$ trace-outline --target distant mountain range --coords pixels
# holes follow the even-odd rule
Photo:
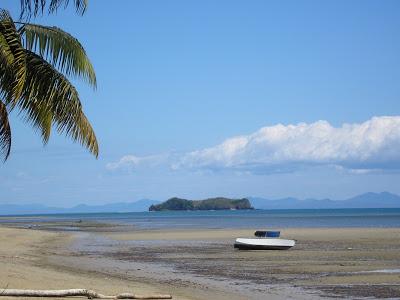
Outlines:
[[[133,202],[123,202],[113,203],[102,205],[88,205],[82,204],[69,208],[52,207],[39,204],[26,204],[22,205],[14,204],[0,204],[0,215],[21,214],[43,214],[66,213],[95,213],[116,212],[120,213],[125,212],[136,212],[147,211],[151,205],[159,204],[160,201],[153,200],[147,199],[144,199]]]
[[[345,200],[315,199],[306,199],[302,200],[295,198],[285,198],[272,200],[254,197],[247,197],[250,201],[252,206],[256,209],[322,209],[345,208],[400,208],[400,196],[388,192],[376,193],[369,192]],[[161,203],[161,201],[145,199],[133,202],[125,202],[113,203],[102,205],[87,205],[83,204],[75,206],[71,208],[66,208],[52,207],[39,204],[0,204],[0,215],[25,214],[42,214],[65,213],[88,213],[123,212],[136,212],[147,211],[151,205],[156,205]]]
[[[400,208],[400,196],[388,192],[376,193],[369,192],[369,193],[362,194],[345,200],[339,200],[323,199],[319,200],[315,199],[306,199],[302,200],[295,198],[285,198],[273,200],[263,199],[265,198],[250,197],[248,198],[251,202],[254,208],[259,209],[322,209],[345,208]]]

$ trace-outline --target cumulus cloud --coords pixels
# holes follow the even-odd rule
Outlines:
[[[180,169],[222,171],[224,170],[257,174],[274,173],[285,173],[315,166],[331,166],[341,170],[346,170],[353,174],[363,174],[385,170],[400,170],[400,116],[375,117],[363,123],[344,124],[339,127],[334,127],[326,121],[319,121],[312,123],[301,123],[294,125],[285,125],[279,124],[262,128],[252,134],[228,138],[220,144],[212,147],[181,154],[177,153],[143,156],[127,155],[115,162],[108,163],[105,167],[109,170],[117,170],[121,169],[132,170],[143,168],[168,168],[174,170]]]
[[[222,143],[213,147],[195,151],[186,154],[174,165],[178,168],[224,170],[228,169],[248,171],[255,173],[274,172],[289,172],[304,167],[315,165],[328,165],[339,166],[360,174],[366,170],[383,169],[400,169],[400,116],[385,116],[381,117],[375,117],[363,123],[345,124],[339,127],[334,127],[326,121],[318,121],[314,123],[301,123],[294,125],[279,125],[264,127],[251,134],[229,138]]]

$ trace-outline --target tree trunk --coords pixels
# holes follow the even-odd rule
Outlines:
[[[141,295],[129,293],[123,293],[113,296],[104,295],[91,290],[83,289],[52,290],[35,290],[13,289],[7,289],[1,290],[0,288],[0,296],[10,296],[21,297],[19,296],[28,297],[63,297],[80,296],[84,296],[90,299],[172,299],[171,295],[156,294],[150,295]]]

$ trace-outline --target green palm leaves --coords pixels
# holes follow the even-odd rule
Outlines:
[[[0,148],[2,156],[7,159],[11,146],[11,132],[7,113],[16,108],[24,120],[28,122],[36,129],[40,131],[44,144],[49,140],[51,130],[54,126],[59,133],[63,133],[75,141],[81,144],[97,157],[98,153],[98,146],[95,134],[89,122],[83,112],[78,92],[66,76],[81,78],[92,86],[96,87],[96,76],[92,65],[79,41],[60,29],[32,24],[23,24],[18,29],[7,11],[0,10]]]
[[[8,119],[8,113],[6,107],[4,103],[0,101],[0,153],[6,158],[8,157],[11,149],[11,130]]]
[[[36,16],[43,13],[46,8],[46,0],[20,0],[21,8],[21,16],[27,15],[28,17],[32,15]],[[62,6],[67,7],[70,1],[71,0],[49,0],[49,2],[47,9],[49,13],[54,13]],[[72,0],[75,7],[77,13],[83,15],[86,10],[88,4],[88,0]]]
[[[2,58],[0,60],[1,63],[5,62],[4,69],[13,72],[4,72],[2,77],[11,76],[8,94],[9,98],[18,99],[22,91],[26,74],[25,59],[25,51],[22,46],[20,36],[13,21],[7,12],[1,9],[0,14],[0,34],[1,36],[0,41]]]
[[[22,27],[20,31],[24,38],[24,45],[26,49],[39,53],[41,57],[42,57],[67,75],[72,75],[84,78],[90,85],[96,86],[96,76],[92,65],[86,55],[85,51],[77,39],[57,27],[47,27],[39,25],[27,24]]]

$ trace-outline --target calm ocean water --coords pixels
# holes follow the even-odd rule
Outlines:
[[[275,228],[302,227],[400,227],[400,208],[394,209],[327,209],[319,210],[315,209],[289,210],[247,210],[225,211],[188,211],[154,212],[116,213],[65,214],[25,216],[21,218],[21,222],[37,221],[78,220],[96,220],[102,222],[107,222],[133,225],[141,229],[180,228]],[[0,222],[7,222],[7,220],[0,220]]]

